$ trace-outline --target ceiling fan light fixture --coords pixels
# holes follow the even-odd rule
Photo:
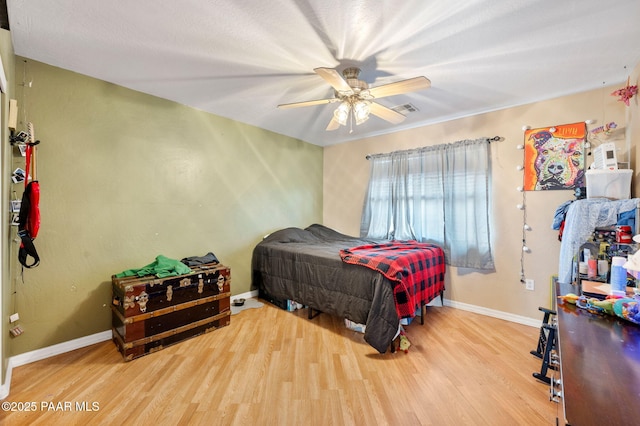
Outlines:
[[[353,106],[353,111],[355,120],[357,125],[361,124],[368,120],[370,112],[370,102],[366,101],[357,101]]]
[[[352,67],[343,70],[342,75],[335,69],[320,67],[313,70],[334,89],[334,97],[277,105],[282,109],[332,103],[340,103],[333,112],[333,116],[326,128],[327,131],[337,130],[341,126],[350,126],[350,133],[353,132],[353,123],[359,125],[367,121],[371,113],[372,114],[392,124],[398,124],[405,120],[405,115],[397,111],[378,103],[376,99],[413,92],[429,88],[432,84],[426,77],[422,76],[381,85],[371,88],[367,82],[359,80],[360,68]]]
[[[344,101],[338,107],[334,112],[334,119],[340,123],[340,125],[346,126],[349,115],[350,110],[350,106],[348,102]]]
[[[370,101],[362,100],[353,101],[353,99],[344,99],[334,111],[334,119],[341,125],[346,126],[350,116],[351,115],[357,126],[368,120],[370,112]]]

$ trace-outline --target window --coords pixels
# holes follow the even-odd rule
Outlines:
[[[490,203],[490,166],[489,143],[487,139],[462,141],[417,149],[370,156],[371,166],[370,180],[363,210],[360,233],[362,237],[404,240],[410,239],[438,244],[444,249],[448,263],[453,266],[492,270],[494,266],[490,241],[489,217]]]

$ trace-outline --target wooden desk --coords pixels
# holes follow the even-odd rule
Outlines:
[[[562,387],[562,399],[566,423],[574,426],[591,425],[623,425],[640,424],[640,327],[617,317],[595,315],[573,305],[560,302],[556,305],[558,334],[557,349],[560,359]],[[556,294],[579,293],[574,285],[556,284]]]

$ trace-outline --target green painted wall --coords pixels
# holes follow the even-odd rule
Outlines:
[[[2,93],[0,97],[0,140],[2,144],[0,150],[1,195],[0,210],[1,229],[2,237],[0,241],[0,324],[0,354],[1,358],[0,371],[0,387],[4,384],[7,370],[10,344],[8,316],[12,314],[8,312],[11,308],[10,270],[9,265],[10,235],[9,230],[10,217],[9,212],[9,202],[11,186],[10,171],[12,160],[12,148],[8,142],[9,136],[9,131],[7,127],[9,99],[13,97],[13,85],[15,65],[15,59],[9,31],[0,29],[0,54],[5,75],[8,82],[6,93]]]
[[[21,121],[34,122],[36,138],[42,141],[38,148],[38,177],[41,187],[41,229],[35,243],[41,257],[40,267],[24,271],[21,279],[16,256],[17,244],[12,247],[11,261],[14,272],[10,292],[16,291],[10,303],[19,312],[25,334],[10,341],[10,356],[110,329],[110,282],[112,274],[151,263],[159,253],[174,259],[214,252],[232,271],[232,294],[250,291],[250,264],[253,247],[267,233],[286,226],[305,226],[322,221],[322,148],[307,143],[34,61],[16,58],[15,75],[32,82],[31,87],[16,86]],[[24,164],[22,158],[16,158],[15,166]]]

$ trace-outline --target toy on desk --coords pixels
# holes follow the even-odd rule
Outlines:
[[[602,314],[615,315],[614,311],[613,306],[616,300],[614,299],[608,299],[602,300],[595,298],[591,298],[584,296],[580,296],[576,303],[577,306],[586,310],[592,313],[598,314]]]
[[[571,293],[567,293],[566,295],[562,296],[558,296],[558,298],[563,300],[565,302],[572,304],[576,304],[577,301],[579,297],[575,294]]]
[[[640,324],[640,312],[639,301],[637,297],[635,298],[625,298],[616,300],[613,306],[613,310],[616,315],[636,324]]]
[[[578,307],[586,310],[591,313],[598,314],[604,314],[617,316],[634,323],[640,325],[640,296],[637,295],[635,298],[621,298],[610,296],[603,300],[585,296],[578,296],[572,293],[568,293],[565,295],[557,297],[567,303],[574,304]]]

